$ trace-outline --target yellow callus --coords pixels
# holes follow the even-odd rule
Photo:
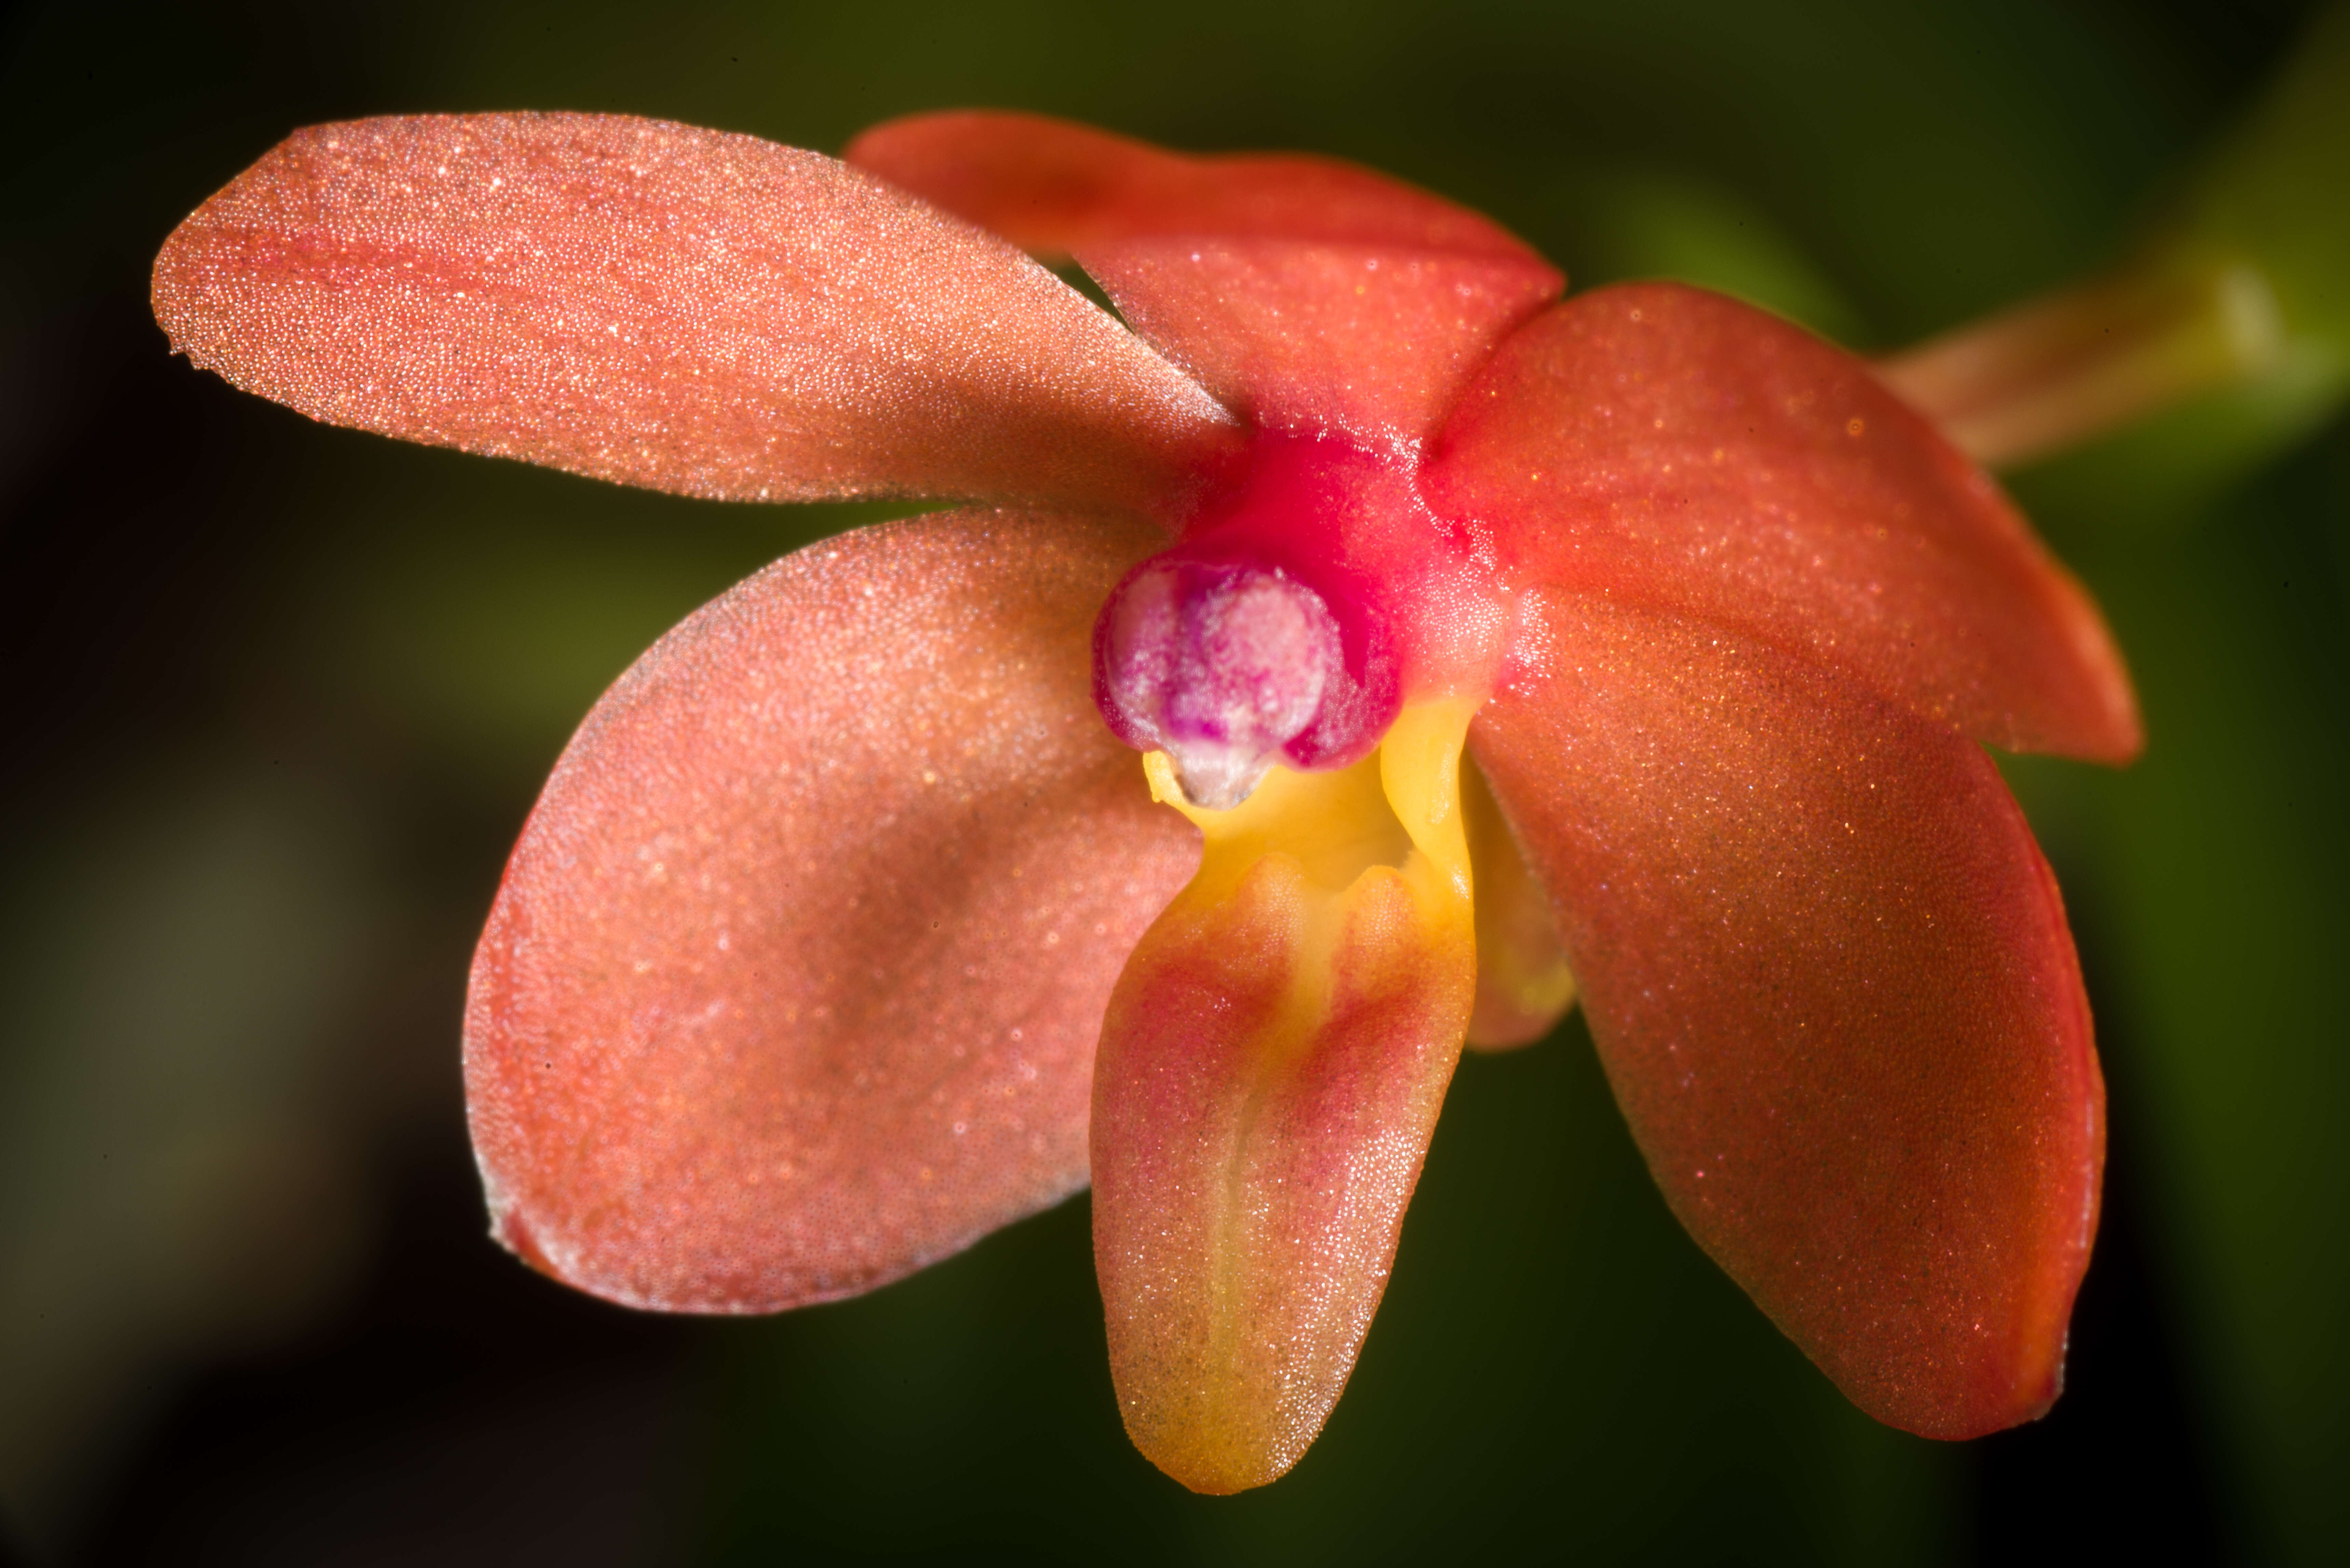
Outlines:
[[[1473,904],[1473,885],[1461,792],[1461,754],[1474,705],[1456,699],[1408,707],[1399,714],[1375,753],[1345,770],[1301,773],[1276,765],[1240,805],[1222,812],[1193,805],[1182,795],[1170,758],[1158,751],[1144,755],[1144,768],[1154,799],[1180,811],[1201,829],[1205,841],[1201,867],[1184,897],[1222,898],[1265,854],[1281,853],[1295,858],[1310,883],[1331,891],[1343,891],[1374,866],[1397,868],[1432,909],[1455,901],[1466,909]]]

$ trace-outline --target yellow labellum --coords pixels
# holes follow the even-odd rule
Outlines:
[[[1194,1490],[1223,1492],[1262,1484],[1284,1471],[1313,1439],[1349,1375],[1382,1290],[1404,1210],[1465,1033],[1475,987],[1473,883],[1461,790],[1461,757],[1471,705],[1451,701],[1406,709],[1369,759],[1317,774],[1275,768],[1239,806],[1217,812],[1186,803],[1165,755],[1145,758],[1153,794],[1200,826],[1205,841],[1200,871],[1139,946],[1109,1009],[1097,1067],[1095,1132],[1097,1251],[1121,1408],[1133,1440],[1157,1463]]]

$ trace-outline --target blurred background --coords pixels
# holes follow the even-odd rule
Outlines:
[[[774,1562],[1718,1562],[2340,1561],[2350,1534],[2350,429],[2314,415],[2183,471],[2126,441],[2012,479],[2040,526],[2104,601],[2138,676],[2153,744],[2126,773],[2033,762],[2012,772],[2066,888],[2098,1018],[2113,1127],[2104,1228],[2074,1325],[2069,1393],[2043,1423],[1969,1446],[1929,1445],[1856,1415],[1678,1231],[1638,1163],[1576,1019],[1536,1049],[1467,1061],[1451,1095],[1378,1324],[1326,1435],[1287,1480],[1232,1501],[1189,1496],[1130,1450],[1111,1402],[1082,1197],[871,1298],[758,1322],[661,1320],[603,1306],[533,1276],[488,1242],[463,1126],[455,1051],[469,947],[540,777],[596,694],[671,622],[765,561],[879,509],[721,507],[320,428],[172,360],[146,308],[148,265],[177,219],[296,125],[375,113],[546,107],[664,116],[829,151],[881,117],[964,104],[1054,111],[1186,148],[1305,148],[1362,159],[1493,213],[1588,283],[1669,275],[1731,289],[1861,349],[1893,348],[2107,262],[2289,58],[2309,16],[2293,0],[1195,0],[1183,7],[496,0],[120,5],[23,0],[0,18],[0,689],[10,701],[0,774],[0,1554],[39,1564]]]

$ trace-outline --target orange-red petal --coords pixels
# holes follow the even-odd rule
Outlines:
[[[1439,441],[1428,483],[1438,508],[1483,521],[1519,579],[1608,596],[1613,601],[1694,617],[1807,656],[1996,745],[2122,762],[2142,743],[2135,701],[2118,654],[2095,608],[1992,484],[1851,357],[1782,321],[1723,297],[1675,285],[1646,284],[1597,290],[1556,306],[1511,337],[1469,389]]]
[[[1404,249],[1398,246],[1302,243],[1280,238],[1211,237],[1105,240],[1080,248],[1078,257],[1139,332],[1237,412],[1263,427],[1303,432],[1340,432],[1368,446],[1416,442],[1432,433],[1463,386],[1510,331],[1559,295],[1564,276],[1544,264],[1513,256]]]
[[[1061,258],[1097,243],[1149,235],[1213,235],[1435,251],[1541,263],[1539,255],[1488,217],[1388,176],[1340,160],[1302,153],[1182,154],[1070,121],[1022,112],[967,110],[917,114],[874,126],[851,141],[843,159],[1039,254]]]
[[[1073,255],[1100,282],[1136,330],[1259,425],[1297,431],[1340,431],[1368,444],[1419,441],[1432,430],[1465,379],[1509,330],[1558,294],[1565,279],[1527,245],[1485,217],[1408,184],[1337,160],[1297,154],[1185,155],[1040,115],[967,111],[918,116],[873,128],[850,145],[846,159],[1044,255]]]
[[[515,854],[474,963],[464,1063],[472,1126],[498,1236],[538,1266],[586,1290],[630,1304],[709,1312],[771,1310],[855,1293],[908,1272],[1084,1184],[1094,1044],[1125,955],[1196,864],[1196,833],[1151,803],[1132,753],[1106,734],[1089,698],[1093,607],[1150,542],[1142,530],[1037,514],[965,513],[865,529],[791,556],[697,613],[649,652],[598,705],[557,766]]]
[[[888,493],[1160,508],[1235,439],[1228,417],[1198,387],[1018,251],[831,159],[740,136],[615,115],[494,114],[363,120],[300,130],[202,206],[170,238],[154,270],[155,310],[181,351],[235,383],[327,421],[696,496],[780,500]]]
[[[1477,720],[1471,744],[1549,888],[1608,1076],[1659,1183],[1689,1231],[1857,1405],[1882,1420],[1930,1437],[1967,1438],[2034,1417],[2057,1396],[2067,1320],[2095,1227],[2104,1106],[2085,1000],[2057,889],[2012,797],[1977,744],[1810,662],[1734,633],[1580,595],[1536,591],[1526,606],[1531,649]]]

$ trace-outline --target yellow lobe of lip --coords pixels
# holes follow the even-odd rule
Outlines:
[[[1546,891],[1528,864],[1482,772],[1465,758],[1461,770],[1462,807],[1476,886],[1475,919],[1479,976],[1478,997],[1468,1032],[1469,1046],[1486,1051],[1513,1049],[1544,1038],[1574,1002],[1578,987],[1561,942]]]

